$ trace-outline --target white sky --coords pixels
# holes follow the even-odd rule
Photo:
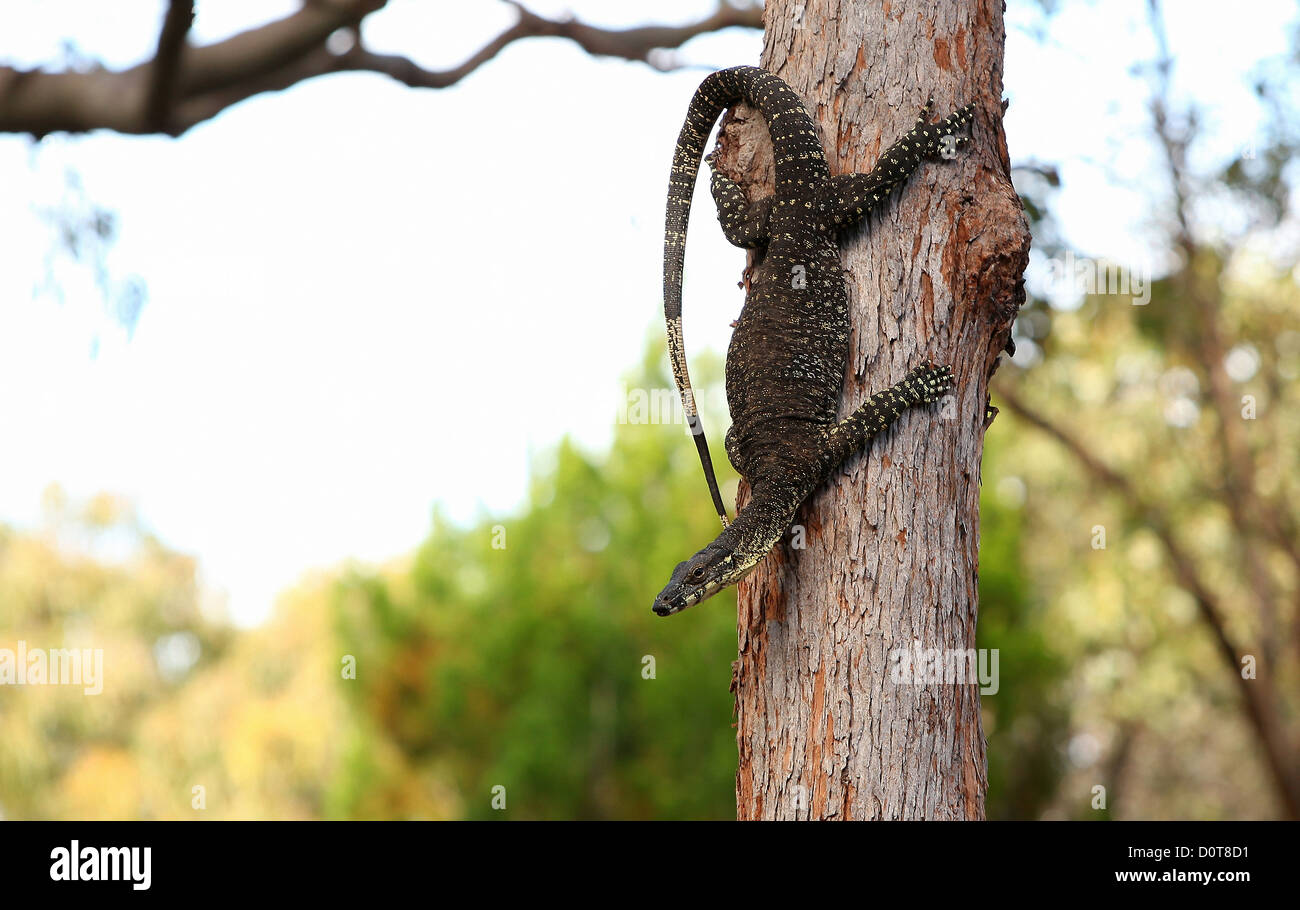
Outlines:
[[[144,521],[170,546],[197,555],[207,584],[228,594],[234,617],[253,624],[304,571],[353,557],[374,562],[409,551],[424,537],[435,502],[457,520],[514,507],[524,494],[530,457],[568,433],[591,448],[607,443],[621,377],[638,362],[650,332],[661,332],[661,216],[672,144],[702,68],[662,75],[641,64],[593,59],[570,44],[548,39],[518,43],[451,90],[415,91],[367,74],[337,75],[245,102],[176,140],[98,135],[48,138],[34,154],[26,138],[0,137],[0,519],[23,527],[38,521],[41,489],[56,481],[76,498],[107,490],[134,500]],[[1145,140],[1145,86],[1128,68],[1152,55],[1141,2],[1118,0],[1073,5],[1057,16],[1041,48],[1019,27],[1039,20],[1031,5],[1012,0],[1007,53],[1007,130],[1013,159],[1056,162],[1065,181],[1056,212],[1075,251],[1135,263],[1149,257],[1151,150]],[[1221,3],[1167,3],[1179,88],[1211,112],[1207,155],[1230,158],[1251,143],[1258,118],[1245,76],[1257,60],[1283,52],[1294,3],[1253,0],[1248,15],[1223,16]],[[121,233],[110,260],[116,275],[139,274],[149,295],[132,341],[105,327],[100,301],[83,278],[66,274],[67,304],[34,295],[51,238],[32,208],[57,202],[65,166],[79,170],[91,200],[118,213]],[[112,68],[132,65],[151,53],[162,6],[157,0],[7,0],[0,8],[0,62],[24,65],[57,62],[64,39]],[[367,43],[437,68],[456,64],[514,19],[506,4],[397,0],[367,21]],[[688,350],[723,349],[742,299],[735,283],[744,258],[721,239],[702,180],[687,263]],[[536,1],[531,9],[611,26],[694,19],[712,7],[712,0],[661,0],[616,13],[594,0]],[[281,0],[200,2],[194,40],[211,42],[297,7]],[[708,68],[758,61],[760,36],[735,30],[688,44],[682,58]],[[88,354],[95,331],[105,335],[97,358]]]

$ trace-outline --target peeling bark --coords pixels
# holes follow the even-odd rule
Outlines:
[[[795,550],[787,537],[740,587],[735,688],[738,720],[737,812],[740,819],[983,819],[986,767],[977,682],[904,685],[892,681],[891,651],[915,647],[963,650],[975,648],[979,522],[979,484],[988,384],[1023,296],[1030,233],[1013,186],[1001,120],[1002,64],[1005,36],[1001,1],[894,3],[884,0],[768,0],[762,66],[784,78],[808,103],[834,173],[869,171],[880,152],[909,128],[930,93],[939,117],[972,100],[978,103],[972,147],[954,161],[924,164],[896,199],[841,242],[854,323],[840,416],[927,358],[953,365],[957,390],[941,410],[912,410],[809,500],[796,518],[807,546]],[[741,106],[724,121],[720,165],[756,199],[772,192],[770,144],[761,117]]]

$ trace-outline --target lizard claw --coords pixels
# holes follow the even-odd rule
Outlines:
[[[927,100],[921,108],[917,118],[916,124],[918,128],[927,125],[929,121],[929,116],[933,109],[934,98],[932,94],[928,96]]]
[[[931,160],[953,158],[957,150],[967,147],[970,143],[970,136],[955,136],[955,134],[973,122],[975,106],[973,102],[965,105],[935,124],[921,124],[921,127],[929,127],[922,132],[924,138],[923,143],[922,156]]]
[[[941,122],[945,134],[950,134],[956,131],[960,128],[973,121],[974,103],[968,103],[950,115]]]
[[[953,374],[950,366],[946,365],[939,366],[928,360],[926,363],[913,369],[907,376],[918,399],[925,404],[937,400],[953,388]]]

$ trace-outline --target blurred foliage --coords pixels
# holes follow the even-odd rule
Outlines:
[[[0,759],[0,813],[16,817],[132,817],[159,812],[151,776],[157,770],[141,739],[141,729],[153,707],[174,697],[181,685],[177,678],[221,663],[233,636],[227,627],[202,615],[193,560],[168,551],[139,527],[127,506],[109,497],[99,497],[75,510],[56,487],[45,494],[45,526],[37,533],[22,534],[0,527],[0,647],[14,653],[23,641],[30,649],[77,648],[102,649],[104,683],[100,694],[87,695],[82,685],[0,687],[0,729],[4,730]]]
[[[1070,713],[1064,689],[1069,665],[1049,635],[1044,618],[1048,606],[1023,572],[1021,554],[1024,547],[1023,483],[1000,470],[1009,441],[1006,434],[999,432],[987,435],[984,468],[985,484],[981,490],[978,647],[999,650],[999,691],[982,698],[984,734],[987,740],[989,787],[985,812],[990,819],[1037,819],[1055,795],[1063,768]]]
[[[1109,788],[1109,814],[1125,818],[1264,818],[1280,814],[1252,729],[1244,719],[1233,679],[1187,591],[1178,586],[1157,538],[1130,501],[1105,494],[1060,445],[1005,412],[998,429],[1018,441],[999,459],[1003,470],[1025,486],[1027,534],[1046,545],[1022,548],[1023,565],[1046,609],[1035,626],[1052,630],[1053,643],[1072,663],[1069,696],[1075,714],[1069,749],[1071,773],[1052,813],[1094,819],[1088,796],[1095,784]],[[1128,476],[1161,507],[1224,603],[1230,630],[1246,654],[1273,654],[1266,670],[1287,702],[1282,716],[1297,716],[1300,673],[1281,629],[1295,627],[1295,616],[1280,615],[1271,630],[1249,599],[1240,550],[1243,544],[1222,503],[1222,482],[1214,420],[1194,363],[1173,355],[1159,326],[1161,311],[1178,323],[1180,301],[1165,280],[1157,283],[1148,308],[1093,295],[1075,312],[1057,312],[1043,361],[1021,383],[1024,395],[1080,438],[1110,467]],[[1295,503],[1300,429],[1295,377],[1300,375],[1300,293],[1293,275],[1265,269],[1225,282],[1222,315],[1240,333],[1239,362],[1239,395],[1256,395],[1258,413],[1246,426],[1257,473],[1268,480],[1270,496]],[[1275,554],[1268,557],[1284,603],[1296,603],[1295,577]],[[998,563],[997,538],[983,538],[981,563]],[[983,603],[979,634],[987,636],[988,603]],[[1105,529],[1105,549],[1094,547],[1098,526]]]
[[[734,592],[669,624],[651,615],[650,604],[671,566],[714,533],[702,479],[681,425],[618,425],[610,452],[595,458],[564,442],[534,477],[527,504],[517,516],[458,529],[440,518],[407,569],[385,573],[349,573],[334,599],[338,637],[357,658],[358,679],[346,687],[352,707],[375,722],[377,735],[417,763],[446,777],[460,797],[459,816],[524,818],[733,817],[734,735],[731,730],[730,662],[735,657]],[[664,375],[632,381],[632,388],[672,388]],[[505,786],[506,812],[492,809],[492,788]]]
[[[1046,608],[1039,620],[1071,667],[1066,693],[1072,706],[1064,777],[1047,815],[1080,818],[1296,818],[1300,780],[1300,545],[1296,527],[1300,449],[1300,249],[1295,208],[1300,34],[1296,30],[1289,55],[1260,63],[1254,83],[1265,119],[1257,137],[1228,161],[1204,163],[1200,111],[1176,109],[1169,95],[1170,59],[1153,63],[1152,132],[1164,171],[1151,177],[1173,191],[1154,205],[1151,218],[1173,267],[1149,286],[1149,301],[1137,288],[1099,289],[1060,309],[1034,299],[1022,312],[1016,335],[1035,344],[998,382],[1017,397],[1035,427],[1008,412],[995,427],[1017,441],[998,462],[1024,493],[1025,533],[1040,545],[1021,548],[1021,564]],[[1106,789],[1106,809],[1091,805],[1095,787]],[[1069,445],[1040,431],[1043,424],[1067,435]],[[1243,677],[1241,661],[1255,661],[1255,676]],[[1109,269],[1110,264],[1080,257],[1082,266]],[[1217,636],[1227,638],[1236,663],[1230,663]],[[1214,616],[1198,605],[1199,592],[1212,603]],[[1153,4],[1153,30],[1161,36],[1158,5]]]
[[[94,201],[85,188],[81,175],[71,166],[64,166],[58,198],[49,204],[33,206],[49,233],[49,243],[45,257],[43,279],[34,290],[35,296],[51,298],[60,305],[67,305],[69,298],[96,299],[101,303],[103,312],[89,318],[92,329],[89,340],[91,359],[98,355],[103,333],[110,329],[122,332],[128,341],[132,338],[147,299],[146,285],[140,275],[119,273],[113,262],[113,251],[119,235],[118,214]],[[43,148],[38,146],[33,149],[32,177],[39,177],[38,152]],[[44,149],[44,155],[57,153]]]
[[[732,817],[735,751],[729,680],[735,651],[734,592],[669,624],[651,615],[650,602],[673,564],[714,532],[705,490],[681,424],[618,426],[612,451],[596,459],[565,442],[534,478],[529,501],[517,516],[458,529],[436,515],[430,538],[407,563],[306,582],[283,597],[269,626],[238,634],[199,616],[193,564],[110,517],[76,516],[78,533],[126,533],[129,559],[112,565],[62,551],[50,530],[0,537],[0,646],[85,640],[106,651],[106,695],[92,696],[57,686],[0,691],[0,721],[25,737],[6,740],[0,763],[0,811],[15,817],[586,817]],[[204,657],[170,683],[160,665],[164,635],[194,635]],[[506,786],[506,813],[493,812],[490,791]],[[205,787],[206,810],[190,809],[195,785]],[[671,388],[660,374],[635,388]]]
[[[650,614],[650,602],[675,563],[716,532],[697,460],[681,424],[617,425],[611,450],[597,457],[564,442],[536,467],[528,501],[516,515],[458,527],[435,515],[433,532],[412,557],[381,569],[348,568],[333,578],[312,578],[283,596],[269,625],[240,633],[203,615],[191,560],[163,550],[108,498],[76,511],[60,500],[50,528],[0,537],[0,647],[92,644],[105,650],[105,695],[52,686],[0,691],[0,723],[23,733],[0,749],[0,808],[11,817],[284,818],[733,818],[736,751],[729,674],[736,647],[734,590],[667,622]],[[1028,592],[1015,558],[1020,546],[1020,509],[994,500],[985,504],[982,639],[1002,652],[1003,688],[985,701],[992,747],[992,814],[1031,818],[1055,793],[1066,713],[1057,694],[1064,671],[1033,619],[1044,606]],[[672,389],[655,344],[630,389]],[[168,641],[191,636],[200,656],[192,663],[170,659]],[[718,380],[718,363],[699,358],[700,386]],[[115,537],[120,558],[85,543]],[[506,810],[492,808],[497,786],[505,788]],[[204,809],[194,809],[195,787],[202,787]]]
[[[1059,444],[1004,412],[1000,428],[1018,441],[1000,460],[1004,471],[1024,483],[1026,530],[1041,545],[1021,549],[1022,564],[1048,608],[1041,621],[1073,666],[1069,695],[1075,714],[1069,752],[1072,770],[1053,812],[1070,817],[1098,817],[1089,807],[1091,786],[1107,786],[1109,814],[1130,818],[1256,818],[1283,815],[1262,760],[1260,744],[1244,715],[1235,682],[1190,594],[1180,586],[1145,514],[1123,496],[1108,495]],[[1256,684],[1276,689],[1282,719],[1300,715],[1300,664],[1295,650],[1297,582],[1282,553],[1264,542],[1244,539],[1225,508],[1219,420],[1206,388],[1203,364],[1180,345],[1189,316],[1175,276],[1156,282],[1149,306],[1136,306],[1113,296],[1089,296],[1075,312],[1056,312],[1043,358],[1018,384],[1026,399],[1086,444],[1107,466],[1126,476],[1165,517],[1222,604],[1231,638],[1265,665]],[[1233,411],[1227,419],[1241,421],[1261,492],[1269,501],[1296,502],[1300,467],[1300,400],[1294,380],[1300,373],[1300,291],[1294,274],[1260,262],[1238,262],[1229,273],[1217,257],[1208,257],[1213,284],[1223,289],[1217,312],[1233,338],[1234,401],[1244,409],[1247,395],[1254,397],[1255,417]],[[1241,548],[1260,547],[1277,592],[1275,616],[1259,612]],[[984,539],[981,561],[998,558]],[[1098,526],[1105,531],[1104,549],[1094,547]]]

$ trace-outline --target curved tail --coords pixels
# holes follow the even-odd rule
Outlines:
[[[690,381],[684,346],[681,317],[685,242],[693,192],[703,152],[713,126],[724,110],[743,99],[758,108],[765,118],[773,141],[777,184],[823,179],[829,175],[815,127],[798,96],[779,78],[757,67],[742,66],[719,71],[707,77],[694,94],[678,139],[669,180],[664,239],[664,306],[670,358],[675,380],[689,426],[694,437],[713,503],[725,529],[728,521]]]

